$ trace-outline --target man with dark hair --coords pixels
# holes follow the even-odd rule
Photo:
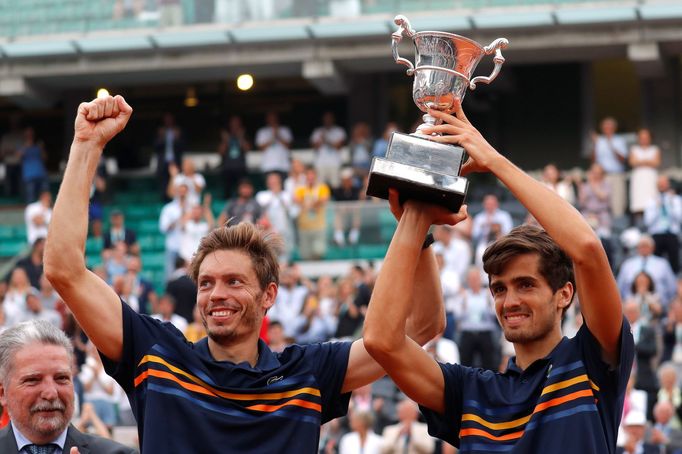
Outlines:
[[[86,268],[84,258],[87,224],[88,182],[93,178],[96,165],[106,143],[125,127],[133,110],[121,96],[97,99],[80,105],[75,123],[75,133],[65,174],[56,203],[45,252],[45,273],[103,357],[106,371],[120,383],[129,397],[136,417],[142,451],[152,453],[275,452],[317,452],[321,424],[346,413],[351,391],[375,380],[385,373],[364,348],[362,341],[289,346],[280,354],[274,354],[258,336],[266,313],[274,304],[278,289],[279,265],[277,261],[278,237],[264,232],[249,222],[215,229],[202,240],[189,269],[189,274],[198,285],[197,306],[208,337],[190,344],[174,326],[136,313],[116,295],[107,284]],[[425,285],[414,290],[425,299],[414,304],[407,331],[420,343],[424,343],[442,329],[444,318],[433,255],[427,250],[420,259],[419,272]]]
[[[32,321],[19,324],[3,332],[0,338],[0,404],[8,411],[11,421],[8,427],[0,431],[0,452],[4,454],[31,454],[35,453],[74,454],[80,453],[129,454],[136,451],[109,440],[80,432],[70,423],[74,411],[73,348],[70,341],[62,331],[45,321]]]
[[[490,171],[508,188],[546,230],[522,227],[497,240],[484,255],[484,267],[488,275],[497,317],[506,338],[514,345],[516,356],[511,358],[504,373],[452,364],[440,364],[405,336],[404,325],[414,284],[419,281],[414,270],[421,243],[431,224],[456,223],[465,217],[465,207],[457,214],[448,213],[445,209],[410,200],[401,207],[398,193],[392,189],[389,195],[391,209],[400,220],[375,286],[365,322],[364,340],[367,350],[384,368],[405,394],[420,404],[431,434],[456,446],[463,452],[559,453],[614,453],[626,386],[633,362],[634,350],[632,331],[623,314],[618,289],[599,238],[578,212],[555,193],[522,171],[491,147],[467,120],[458,102],[455,116],[435,111],[428,112],[444,124],[424,130],[435,141],[458,144],[471,156],[461,170],[464,175],[472,171]],[[584,322],[574,339],[562,337],[561,322],[564,312],[572,302],[577,287]]]
[[[43,273],[43,257],[45,242],[45,237],[39,237],[33,242],[31,250],[29,255],[21,259],[17,262],[16,266],[24,269],[28,277],[32,287],[39,288],[40,286],[40,280]]]

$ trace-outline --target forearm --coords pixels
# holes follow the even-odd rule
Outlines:
[[[430,247],[421,252],[416,270],[414,287],[412,297],[412,311],[408,317],[405,328],[407,335],[421,346],[443,331],[445,324],[445,313],[443,295],[436,260]]]
[[[88,208],[90,188],[95,174],[101,151],[91,144],[73,141],[62,184],[56,200],[46,243],[44,260],[45,270],[48,275],[54,272],[63,273],[69,273],[78,272],[85,269],[84,253],[88,227]]]
[[[594,232],[577,210],[552,191],[529,176],[504,157],[499,154],[490,160],[489,169],[507,186],[514,195],[538,221],[556,243],[575,261],[591,259],[585,256],[585,242],[593,242],[598,240]]]
[[[420,221],[420,213],[416,211],[406,211],[401,218],[386,255],[384,263],[376,281],[365,322],[365,341],[380,343],[387,348],[401,344],[404,340],[406,332],[406,321],[412,308],[415,280],[422,244],[429,227],[426,223]]]

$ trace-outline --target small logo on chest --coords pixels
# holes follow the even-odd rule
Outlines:
[[[277,382],[282,380],[285,377],[281,376],[272,376],[274,377],[270,377],[267,381],[267,385],[270,385]]]

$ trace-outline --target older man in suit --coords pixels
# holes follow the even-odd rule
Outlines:
[[[0,453],[8,454],[133,454],[135,450],[103,438],[81,433],[70,424],[74,408],[74,390],[72,377],[73,349],[69,340],[63,332],[47,322],[36,320],[19,324],[3,332],[0,338],[0,404],[7,409],[10,417],[10,425],[0,432]]]

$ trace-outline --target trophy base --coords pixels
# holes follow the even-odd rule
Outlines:
[[[414,166],[391,161],[384,158],[374,158],[370,170],[367,191],[367,195],[384,199],[388,199],[388,188],[394,188],[399,192],[401,203],[410,199],[414,199],[442,206],[453,212],[458,212],[464,201],[468,186],[468,179],[461,177],[441,174]]]
[[[456,213],[464,202],[469,180],[458,175],[464,158],[464,151],[461,147],[439,143],[414,135],[394,133],[391,137],[385,158],[374,158],[370,167],[367,194],[371,196],[388,199],[388,188],[396,188],[399,192],[401,201],[415,199],[442,206]]]

